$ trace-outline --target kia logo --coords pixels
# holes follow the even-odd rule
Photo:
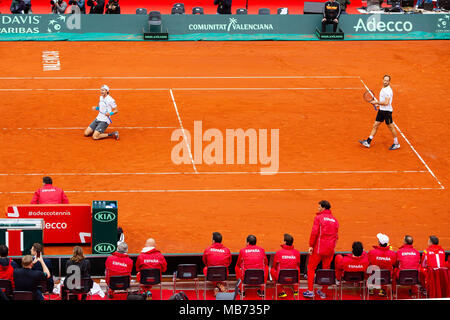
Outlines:
[[[98,212],[94,215],[94,219],[98,221],[99,222],[110,222],[115,220],[116,218],[116,214],[111,212],[105,211],[100,211],[102,212]]]
[[[95,244],[94,250],[99,253],[111,253],[115,251],[115,246],[109,243],[100,243],[96,245]]]

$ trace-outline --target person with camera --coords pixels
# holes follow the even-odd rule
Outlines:
[[[231,12],[232,0],[214,0],[214,4],[217,5],[218,5],[217,10],[217,14],[231,14]]]
[[[10,7],[10,10],[12,14],[25,14],[32,13],[31,10],[31,0],[13,0]]]
[[[67,3],[63,0],[50,0],[50,3],[52,7],[51,9],[53,14],[64,14],[66,9],[67,9]]]
[[[90,8],[89,14],[104,14],[105,2],[104,0],[88,0],[87,2],[87,6],[91,7]]]
[[[80,12],[81,13],[85,14],[86,13],[85,6],[85,1],[83,0],[69,0],[69,6],[73,6],[77,6],[79,8]],[[72,7],[71,13],[72,11],[72,13],[76,12],[74,7]]]
[[[107,5],[106,8],[105,14],[120,14],[121,12],[119,1],[120,0],[109,0]]]

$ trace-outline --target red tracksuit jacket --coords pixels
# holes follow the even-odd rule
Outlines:
[[[320,255],[328,256],[334,254],[334,250],[338,239],[338,234],[339,224],[336,218],[332,214],[330,210],[325,209],[322,212],[318,212],[315,217],[310,237],[309,243],[310,247],[313,247],[313,253]]]
[[[284,244],[280,246],[283,248],[275,253],[273,264],[273,269],[275,269],[277,274],[280,269],[296,269],[300,270],[300,253],[293,246],[289,246]]]
[[[230,250],[221,243],[215,243],[210,246],[204,250],[203,257],[202,259],[206,267],[213,266],[224,266],[228,267],[231,263],[232,258]]]
[[[424,249],[422,260],[422,267],[435,268],[440,268],[445,267],[446,264],[445,259],[445,252],[443,248],[439,245],[430,245],[425,251]]]
[[[14,269],[11,264],[11,258],[0,258],[0,279],[10,280],[12,282],[12,286],[14,290],[14,276],[13,278]]]
[[[31,204],[67,204],[69,203],[68,199],[63,190],[50,184],[46,184],[36,191],[31,201]]]
[[[268,265],[268,261],[264,249],[256,245],[249,245],[240,250],[236,266],[240,268],[244,271],[248,269],[264,269]]]
[[[106,280],[109,284],[109,277],[119,275],[131,275],[132,268],[133,266],[133,262],[131,258],[126,254],[121,253],[117,252],[113,252],[107,259],[105,263],[106,271]]]
[[[398,269],[400,270],[409,269],[414,269],[418,270],[420,266],[420,253],[411,245],[403,244],[405,245],[401,246],[397,252]]]
[[[336,256],[335,261],[335,265],[336,271],[339,271],[339,273],[346,272],[363,272],[365,273],[369,265],[369,261],[367,253],[363,251],[362,256],[356,257],[351,254],[347,254],[342,256],[338,258],[339,255]]]
[[[152,268],[160,269],[162,273],[163,272],[167,271],[167,263],[165,258],[161,253],[160,251],[154,248],[148,251],[142,252],[138,255],[136,263],[136,269],[138,272],[143,269]]]
[[[385,269],[393,271],[393,268],[396,263],[397,259],[397,256],[395,251],[391,250],[389,246],[383,247],[378,246],[374,246],[374,249],[370,250],[368,254],[369,261],[370,265],[376,265],[380,267],[380,269]]]

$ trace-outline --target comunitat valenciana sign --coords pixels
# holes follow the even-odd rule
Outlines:
[[[81,15],[77,14],[69,15],[64,15],[55,14],[51,15],[0,15],[0,34],[28,34],[51,33],[69,32],[81,29]]]
[[[189,32],[241,32],[245,31],[247,33],[255,32],[256,33],[267,32],[271,32],[276,29],[272,23],[262,23],[258,22],[250,23],[249,21],[243,22],[236,18],[229,18],[227,22],[221,23],[192,23],[188,24],[188,28]]]

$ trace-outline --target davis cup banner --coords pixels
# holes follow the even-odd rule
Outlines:
[[[39,205],[21,205],[11,205],[6,208],[6,217],[11,218],[32,218],[44,220],[43,239],[44,244],[82,244],[91,243],[92,226],[91,211],[91,206],[83,204]]]

